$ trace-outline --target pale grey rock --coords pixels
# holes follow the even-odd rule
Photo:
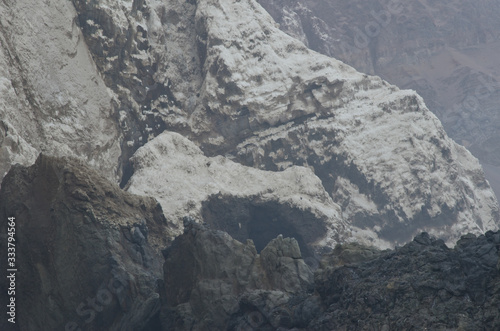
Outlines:
[[[30,145],[20,136],[12,125],[5,121],[0,121],[0,182],[5,175],[6,175],[12,164],[17,164],[28,165],[34,163],[38,153],[35,148]]]
[[[164,36],[170,47],[166,52],[196,53],[190,61],[170,55],[176,66],[183,62],[182,70],[190,83],[169,85],[177,106],[168,108],[175,116],[159,114],[166,126],[186,136],[198,145],[207,156],[230,155],[236,161],[255,168],[276,171],[298,165],[312,168],[321,181],[325,190],[342,209],[342,220],[352,227],[352,236],[364,242],[384,247],[408,241],[420,230],[425,230],[451,243],[463,232],[481,233],[498,227],[498,203],[477,161],[462,147],[453,142],[446,134],[439,120],[429,111],[420,97],[413,92],[400,90],[378,78],[361,74],[341,62],[310,51],[300,42],[283,34],[269,15],[254,1],[231,2],[222,0],[207,0],[191,4],[168,3],[176,10],[168,14],[163,25],[154,24],[153,41]],[[148,8],[157,14],[148,17],[163,17],[164,6],[151,1]],[[163,54],[164,48],[157,48],[158,42],[153,42],[150,54]]]
[[[498,3],[485,0],[471,2],[464,0],[426,1],[352,1],[298,0],[294,1],[262,0],[260,4],[274,17],[284,32],[302,41],[312,49],[326,55],[339,59],[363,72],[377,75],[400,87],[414,89],[423,97],[430,110],[438,116],[450,137],[469,149],[483,164],[500,166],[499,150],[500,114],[498,107],[500,98],[499,63],[497,55],[500,51],[499,19],[500,7]],[[494,180],[498,172],[487,177]]]
[[[5,119],[31,147],[60,155],[81,155],[108,176],[118,173],[124,186],[134,172],[130,159],[137,149],[166,130],[175,131],[192,141],[209,158],[218,157],[216,164],[231,159],[246,166],[235,171],[240,178],[249,174],[249,167],[286,173],[269,176],[270,183],[281,176],[281,183],[251,186],[243,196],[251,203],[235,203],[243,215],[278,205],[278,223],[302,212],[306,218],[294,217],[293,226],[320,218],[324,224],[334,224],[335,231],[325,230],[322,237],[316,234],[302,241],[328,246],[350,237],[382,248],[407,241],[420,230],[425,230],[450,242],[462,232],[471,231],[478,234],[498,227],[498,205],[477,161],[464,149],[449,140],[437,118],[429,112],[421,98],[413,92],[400,90],[377,77],[365,76],[339,61],[318,54],[306,48],[303,43],[286,35],[256,1],[201,0],[196,2],[160,1],[68,1],[55,11],[57,1],[46,2],[36,11],[28,0],[1,5],[9,15],[2,15],[2,58],[5,63],[2,86],[10,109],[22,109],[16,119],[9,110]],[[174,223],[185,214],[206,217],[220,190],[225,210],[232,214],[228,201],[236,202],[238,195],[230,191],[242,188],[223,179],[225,166],[214,167],[217,175],[209,174],[210,166],[185,166],[177,174],[193,172],[211,179],[191,200],[180,194],[169,202],[178,206],[172,209]],[[173,193],[158,174],[156,188],[149,193],[162,200]],[[304,171],[306,180],[298,192],[294,183],[283,184],[285,177]],[[48,47],[36,38],[36,31],[48,31],[52,36]],[[292,192],[308,193],[305,200],[287,193],[285,199],[275,199],[290,187]],[[31,162],[33,153],[27,152],[18,162]],[[10,38],[17,25],[23,38]],[[272,189],[275,195],[271,200],[262,189]],[[35,18],[39,14],[50,19],[49,24]],[[313,25],[319,32],[324,23],[315,20]],[[137,151],[134,163],[139,164],[140,155],[149,153]],[[179,192],[191,192],[178,184]],[[312,169],[317,177],[310,181]],[[161,169],[155,160],[152,168]],[[21,24],[24,18],[33,24]],[[148,168],[144,161],[138,168]],[[200,163],[206,159],[195,155]]]
[[[188,215],[196,219],[203,220],[229,233],[241,241],[251,238],[257,241],[256,237],[252,237],[252,229],[256,227],[276,227],[276,231],[285,231],[276,226],[277,217],[288,223],[282,224],[282,228],[292,227],[296,229],[294,235],[303,237],[307,245],[325,245],[332,246],[349,238],[347,226],[341,221],[340,208],[325,191],[320,180],[310,169],[303,167],[291,167],[284,171],[278,172],[266,171],[244,166],[221,156],[207,158],[194,143],[177,133],[165,132],[139,149],[132,158],[134,173],[126,188],[130,193],[156,197],[162,206],[167,219],[177,225],[177,233],[181,233],[182,229],[181,219]],[[263,221],[262,217],[252,216],[250,210],[267,208],[273,205],[278,214],[255,226],[257,221]],[[261,250],[273,238],[282,232],[276,232],[256,243]],[[231,212],[239,203],[243,212],[238,215]],[[262,229],[256,232],[266,232]]]
[[[0,119],[14,128],[20,138],[26,142],[25,147],[10,151],[11,157],[3,160],[1,168],[9,169],[10,164],[19,162],[27,166],[33,162],[33,150],[54,155],[80,157],[111,179],[118,180],[120,175],[118,167],[121,134],[115,121],[112,106],[112,97],[93,62],[82,34],[76,23],[76,12],[70,1],[47,1],[42,3],[28,0],[0,3],[0,45]],[[2,148],[9,148],[8,141],[3,141]]]

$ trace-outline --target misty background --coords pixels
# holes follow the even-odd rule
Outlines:
[[[450,137],[470,150],[482,163],[487,179],[499,198],[500,191],[500,85],[498,81],[500,58],[500,2],[485,0],[445,0],[441,1],[425,0],[380,0],[367,2],[359,0],[350,1],[332,0],[260,0],[260,4],[271,14],[284,32],[300,40],[311,49],[340,60],[367,74],[377,75],[401,88],[416,90],[424,99],[429,109],[437,115]]]

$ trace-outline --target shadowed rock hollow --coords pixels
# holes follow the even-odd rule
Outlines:
[[[226,232],[241,243],[250,238],[254,243],[258,253],[273,239],[281,234],[285,237],[292,237],[296,239],[303,255],[307,257],[313,255],[314,243],[323,238],[327,230],[324,222],[311,212],[286,204],[280,204],[276,201],[266,202],[260,202],[256,199],[244,199],[225,196],[215,195],[203,203],[202,215],[203,221],[215,228]]]

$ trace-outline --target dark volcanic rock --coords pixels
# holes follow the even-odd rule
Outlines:
[[[0,194],[1,240],[2,252],[6,252],[7,217],[16,217],[16,280],[17,326],[19,330],[73,330],[85,330],[144,330],[147,324],[154,325],[154,316],[160,305],[155,283],[161,276],[161,256],[160,249],[166,245],[167,232],[166,222],[160,206],[154,199],[138,197],[123,191],[100,175],[78,161],[67,158],[55,158],[41,155],[32,167],[14,166],[4,179]],[[6,307],[6,276],[3,268],[0,286],[2,306]]]
[[[377,254],[366,262],[348,263],[340,267],[328,265],[316,274],[316,288],[324,303],[328,308],[322,317],[314,322],[315,328],[327,330],[338,329],[363,330],[373,328],[379,330],[385,328],[389,330],[446,330],[452,329],[465,330],[497,330],[500,326],[500,319],[498,315],[498,307],[500,296],[500,280],[497,264],[499,259],[500,233],[487,232],[486,236],[476,237],[472,235],[463,236],[454,249],[449,249],[441,240],[437,240],[424,233],[416,237],[412,242],[398,249]]]
[[[246,322],[247,313],[267,311],[266,318],[260,312],[257,319],[261,319],[259,326],[267,325],[270,329],[289,324],[289,318],[275,318],[280,307],[289,304],[293,297],[304,295],[314,282],[312,272],[302,259],[297,240],[280,236],[270,242],[259,256],[251,239],[244,244],[232,239],[226,232],[211,230],[206,226],[190,222],[185,222],[185,232],[164,252],[166,261],[164,267],[164,288],[161,293],[164,299],[162,311],[162,330],[220,330]]]
[[[297,240],[279,235],[258,253],[251,239],[244,244],[233,239],[225,232],[213,230],[186,217],[184,233],[170,244],[166,238],[172,235],[161,209],[155,200],[126,193],[74,159],[49,157],[41,155],[33,167],[14,166],[4,180],[0,193],[1,239],[2,251],[6,251],[7,217],[16,216],[16,284],[17,330],[135,330],[411,330],[495,330],[500,328],[498,309],[500,302],[500,232],[488,232],[482,236],[464,235],[452,249],[424,232],[404,247],[383,251],[353,243],[338,246],[324,257],[314,273],[303,260]],[[0,284],[2,304],[6,304],[7,279],[4,270]],[[165,260],[162,271],[160,250],[169,245],[162,253]],[[0,326],[2,330],[9,329],[4,318]]]
[[[300,258],[300,252],[294,239],[275,238],[258,256],[251,241],[241,244],[222,232],[210,230],[205,226],[189,224],[184,232],[165,253],[166,261],[164,268],[165,280],[163,295],[162,321],[163,330],[423,330],[497,330],[500,326],[498,307],[500,300],[500,284],[499,263],[500,233],[489,232],[477,238],[473,235],[464,235],[453,250],[443,243],[423,232],[408,244],[393,250],[382,251],[357,244],[338,245],[332,253],[325,255],[313,281],[309,270]]]

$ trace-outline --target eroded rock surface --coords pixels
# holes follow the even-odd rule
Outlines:
[[[189,215],[184,218],[184,232],[170,244],[171,230],[158,203],[153,199],[130,195],[76,159],[40,156],[32,167],[13,166],[5,178],[0,193],[0,216],[5,219],[14,214],[16,218],[16,267],[23,272],[16,273],[16,294],[18,330],[78,328],[85,330],[333,330],[342,329],[363,330],[369,328],[396,330],[414,327],[440,330],[453,329],[499,329],[498,305],[500,301],[500,233],[490,231],[478,237],[472,234],[462,236],[453,250],[424,232],[402,247],[384,251],[354,243],[338,245],[320,261],[318,253],[304,259],[298,240],[277,235],[259,253],[251,239],[240,243],[225,232],[195,222]],[[7,278],[4,270],[0,284],[2,303],[6,300]],[[6,250],[6,223],[2,224],[0,245]],[[3,318],[0,327],[10,330]]]
[[[117,185],[75,159],[49,157],[42,154],[33,166],[27,168],[15,164],[4,179],[0,193],[0,215],[2,219],[2,251],[7,251],[6,244],[7,217],[15,216],[16,222],[15,228],[16,260],[16,300],[17,314],[16,318],[18,330],[63,330],[66,326],[74,331],[79,327],[83,330],[138,330],[155,323],[151,319],[159,310],[159,299],[156,288],[156,280],[161,277],[161,250],[168,244],[169,230],[161,208],[154,199],[135,196],[119,189]],[[4,268],[1,281],[2,295],[2,304],[6,306],[7,282]],[[3,325],[2,330],[10,330],[11,325]],[[0,323],[5,323],[7,319],[2,318]]]
[[[81,327],[88,330],[226,329],[307,329],[364,328],[357,321],[365,319],[379,328],[407,328],[407,313],[414,317],[417,306],[422,317],[419,326],[457,327],[484,324],[488,329],[499,327],[492,307],[498,306],[498,233],[485,232],[498,227],[498,205],[478,163],[467,150],[449,139],[439,121],[414,92],[400,90],[377,77],[369,77],[338,61],[315,53],[281,31],[271,17],[253,0],[156,1],[152,0],[43,1],[21,0],[0,3],[0,171],[11,169],[2,182],[0,201],[3,239],[9,215],[17,218],[18,269],[18,329],[37,330]],[[423,228],[449,242],[468,231],[487,235],[466,239],[454,250],[424,235],[396,251],[382,252],[354,244],[338,247],[313,276],[318,249],[351,239],[385,248],[409,240]],[[183,233],[165,252],[165,264],[159,252],[182,230],[178,220],[183,216],[231,233],[208,229],[203,225],[187,223]],[[43,155],[29,169],[15,163],[30,165],[39,152],[80,157],[84,161]],[[128,191],[156,197],[159,201],[125,192],[105,178],[120,182]],[[5,295],[7,277],[3,274],[0,288]],[[410,286],[397,287],[398,278]]]
[[[188,215],[229,233],[235,238],[243,242],[247,239],[254,240],[259,251],[272,239],[281,233],[298,239],[303,250],[309,251],[312,245],[331,246],[350,238],[348,226],[341,220],[341,209],[325,191],[319,178],[309,169],[302,167],[292,167],[280,172],[266,171],[244,166],[221,156],[207,158],[194,143],[179,134],[173,133],[163,133],[138,150],[132,158],[134,173],[126,188],[131,193],[156,197],[161,204],[167,218],[177,225],[177,233],[182,233],[182,218]]]
[[[263,0],[260,3],[280,25],[282,30],[301,41],[311,49],[340,60],[363,72],[377,75],[400,87],[416,90],[424,99],[430,110],[439,117],[448,135],[467,148],[485,164],[500,166],[499,140],[500,136],[500,113],[498,109],[500,94],[498,53],[500,49],[499,21],[500,5],[496,2],[481,0],[473,3],[464,0],[426,1],[417,0],[405,1],[354,1],[297,0],[293,1]],[[490,177],[498,176],[497,172]]]
[[[418,236],[410,243],[393,251],[381,252],[371,258],[365,254],[364,262],[348,261],[339,262],[336,253],[345,253],[345,249],[340,249],[328,258],[323,261],[323,267],[316,275],[317,289],[328,308],[318,324],[318,330],[327,330],[349,328],[356,330],[371,328],[393,330],[401,330],[414,328],[421,329],[445,330],[449,329],[466,330],[496,329],[500,327],[500,321],[497,311],[500,298],[500,275],[498,267],[500,243],[500,233],[489,232],[477,238],[473,235],[462,236],[454,249],[448,248],[442,240],[437,240],[424,233]]]
[[[238,313],[242,305],[251,306],[257,302],[268,306],[267,308],[273,310],[276,303],[286,303],[293,297],[303,295],[309,291],[313,281],[312,271],[303,260],[296,240],[280,236],[269,243],[259,256],[252,241],[248,241],[244,244],[233,239],[225,232],[209,229],[205,226],[190,222],[185,224],[184,234],[177,238],[165,252],[164,277],[164,287],[162,291],[163,304],[161,317],[163,330],[193,330],[226,329],[232,315]],[[274,324],[280,324],[277,319]]]
[[[498,227],[498,205],[478,163],[468,152],[448,138],[437,118],[428,110],[420,97],[411,91],[402,91],[378,78],[367,76],[340,62],[309,50],[300,42],[282,32],[269,14],[255,1],[202,0],[194,2],[162,1],[65,1],[60,7],[57,0],[34,5],[31,0],[2,3],[2,48],[3,114],[4,132],[0,171],[6,171],[15,161],[30,165],[40,150],[50,154],[80,156],[104,174],[126,186],[134,171],[132,154],[166,130],[176,132],[191,140],[208,157],[223,156],[250,167],[276,172],[298,166],[310,167],[323,185],[320,201],[326,193],[341,209],[340,220],[351,227],[353,237],[383,247],[409,241],[418,231],[425,230],[451,242],[464,232],[482,233]],[[192,199],[195,207],[207,200],[203,194]],[[316,209],[314,199],[307,199],[305,209]],[[184,204],[185,196],[176,196],[180,205]],[[330,217],[330,223],[337,223],[336,217]],[[347,231],[338,236],[351,236]],[[318,192],[315,180],[313,191]],[[45,16],[51,23],[44,24]]]
[[[4,176],[12,164],[19,163],[27,166],[32,164],[40,152],[58,156],[71,156],[83,159],[111,180],[118,180],[121,172],[118,168],[118,163],[121,153],[120,147],[121,135],[112,106],[112,94],[108,90],[92,59],[82,34],[75,21],[76,15],[75,9],[69,1],[48,1],[42,2],[28,0],[1,2],[0,7],[0,119],[2,123],[0,146],[2,155],[0,163],[0,178]]]
[[[311,271],[300,258],[300,253],[293,239],[279,237],[268,244],[259,257],[252,242],[241,244],[224,233],[193,224],[187,226],[184,232],[166,252],[162,313],[162,330],[205,330],[209,329],[228,330],[405,330],[410,328],[441,330],[466,330],[497,329],[500,325],[498,306],[500,298],[500,279],[499,266],[500,233],[489,232],[479,237],[472,235],[463,236],[452,250],[442,242],[423,232],[405,246],[383,251],[357,244],[340,245],[323,258],[311,282]],[[237,260],[241,268],[233,268]]]
[[[452,242],[463,232],[481,233],[498,227],[498,205],[478,162],[463,148],[448,138],[438,119],[429,111],[419,96],[410,91],[402,91],[378,78],[362,75],[343,63],[308,50],[303,44],[281,32],[268,14],[254,1],[205,0],[190,4],[169,3],[172,9],[163,28],[156,24],[151,39],[163,37],[171,49],[181,49],[187,55],[196,49],[192,62],[182,57],[171,60],[176,64],[183,58],[182,70],[190,83],[172,85],[171,90],[179,107],[174,118],[160,114],[168,127],[185,135],[197,144],[206,155],[228,155],[244,165],[271,171],[283,170],[295,165],[311,167],[322,182],[324,189],[342,208],[342,219],[352,226],[355,237],[383,247],[387,243],[407,242],[420,230],[425,230]],[[157,76],[166,81],[171,70]],[[160,11],[162,7],[151,4],[151,10]],[[178,128],[174,124],[183,123],[183,129]],[[186,92],[198,88],[196,94]],[[150,51],[155,53],[154,43]]]

